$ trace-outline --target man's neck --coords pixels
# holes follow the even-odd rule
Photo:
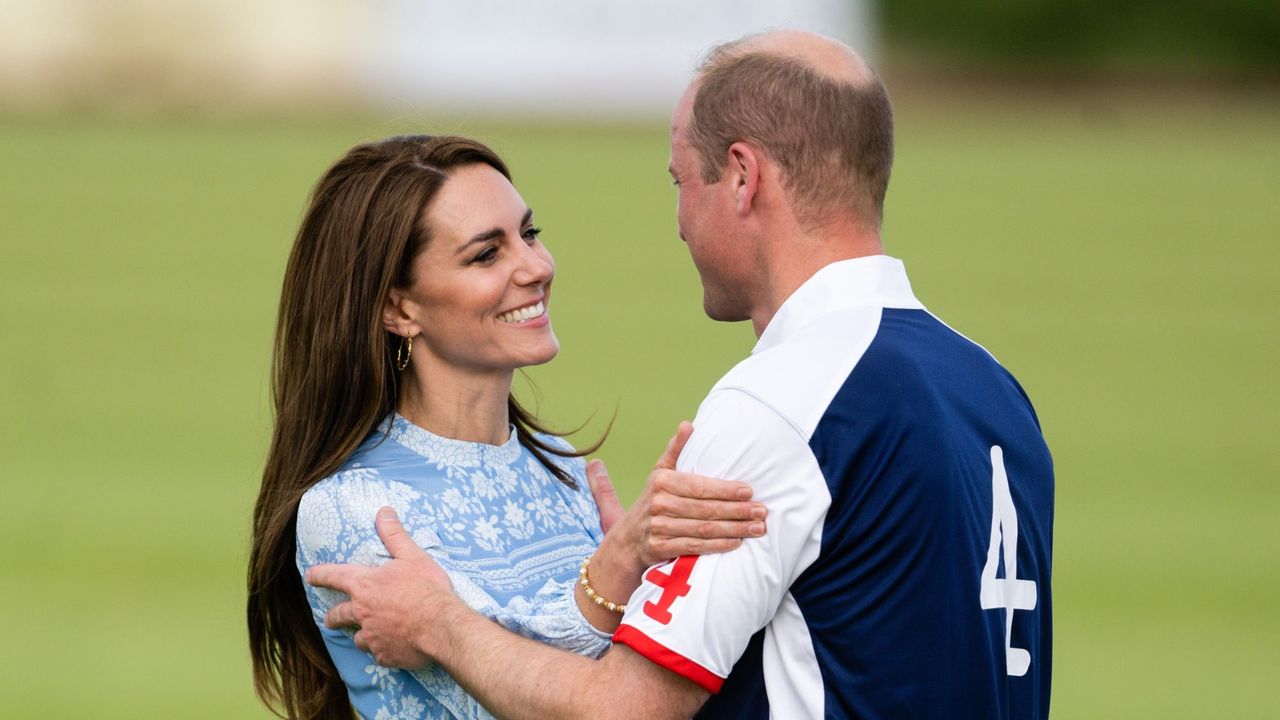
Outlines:
[[[869,229],[850,223],[824,227],[819,230],[799,233],[771,244],[764,265],[767,276],[763,284],[760,303],[751,315],[754,332],[759,338],[776,313],[791,295],[821,269],[837,261],[885,254],[878,229]]]

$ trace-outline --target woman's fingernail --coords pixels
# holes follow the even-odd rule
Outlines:
[[[757,505],[751,509],[750,518],[758,520],[763,520],[766,516],[766,508],[762,505]]]
[[[752,495],[752,491],[750,487],[742,487],[737,491],[737,495],[741,500],[745,500],[749,499]]]
[[[755,522],[750,524],[748,529],[750,534],[755,536],[762,535],[764,531],[764,523]]]

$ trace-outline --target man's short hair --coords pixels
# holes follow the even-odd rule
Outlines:
[[[892,111],[886,88],[877,76],[862,84],[831,77],[800,60],[762,50],[739,50],[740,41],[713,48],[701,68],[687,137],[700,158],[703,182],[713,183],[720,179],[729,145],[743,140],[759,147],[782,168],[782,180],[798,218],[805,223],[819,223],[834,211],[850,211],[873,226],[880,226],[893,157]]]

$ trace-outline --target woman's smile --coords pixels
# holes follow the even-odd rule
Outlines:
[[[413,282],[409,287],[391,292],[401,314],[392,318],[394,326],[421,341],[415,346],[423,383],[439,385],[459,369],[470,375],[478,371],[505,382],[504,375],[523,367],[546,363],[559,352],[547,309],[555,272],[554,259],[539,239],[540,230],[533,224],[533,213],[507,178],[489,165],[474,164],[455,169],[427,209],[425,220],[433,235],[414,262]]]
[[[540,327],[546,324],[547,320],[546,309],[544,301],[540,299],[530,304],[501,314],[497,318],[504,323],[531,327],[535,326]]]

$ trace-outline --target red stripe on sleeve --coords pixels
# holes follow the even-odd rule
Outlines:
[[[614,642],[622,643],[654,663],[678,674],[698,684],[713,694],[718,693],[723,684],[724,679],[695,662],[671,650],[655,641],[636,628],[625,624],[619,626],[612,638]]]

